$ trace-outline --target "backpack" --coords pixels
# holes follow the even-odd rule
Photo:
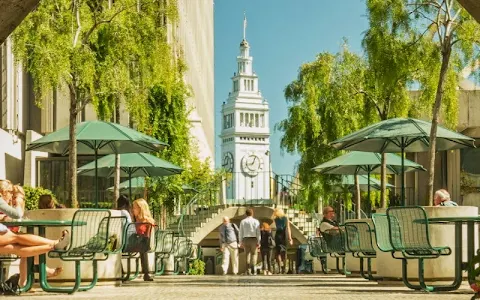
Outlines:
[[[236,224],[232,223],[231,223],[235,233],[237,244],[240,244],[239,237],[239,230]]]

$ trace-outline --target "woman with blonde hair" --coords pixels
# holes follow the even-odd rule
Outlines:
[[[285,267],[286,260],[287,246],[287,239],[290,245],[294,244],[291,237],[290,223],[282,208],[281,210],[276,208],[273,213],[272,218],[274,220],[276,228],[275,239],[275,254],[278,265],[282,274],[285,274],[286,265]]]
[[[12,206],[17,206],[17,205],[22,207],[22,214],[24,213],[25,201],[25,193],[23,188],[19,185],[14,185],[13,188],[14,192],[13,197],[11,203]],[[21,286],[25,285],[27,278],[27,257],[20,257],[20,273],[19,282]],[[51,268],[46,265],[47,278],[58,276],[63,270],[63,267]],[[39,261],[39,257],[35,255],[34,260],[34,264],[37,268]],[[19,231],[19,227],[9,227],[10,230],[15,233]],[[41,208],[40,205],[39,203],[39,208]],[[40,202],[42,195],[39,201]]]
[[[62,237],[58,240],[51,240],[31,234],[15,234],[4,225],[0,223],[0,254],[12,254],[24,257],[29,257],[45,253],[55,249],[65,249],[68,245],[70,241],[70,233],[66,230],[62,232]],[[13,184],[7,180],[0,180],[0,211],[4,213],[9,217],[13,219],[19,219],[23,217],[23,211],[21,201],[17,199],[15,207],[11,207],[7,204],[12,202],[14,190]]]
[[[151,215],[150,209],[146,200],[142,198],[134,200],[132,205],[133,221],[137,223],[147,223],[153,226],[155,222]],[[148,257],[146,252],[140,252],[140,258],[142,267],[142,271],[144,275],[144,281],[153,281],[149,274],[149,270]],[[136,225],[136,233],[143,236],[148,236],[152,233],[147,231],[152,228],[144,224]]]

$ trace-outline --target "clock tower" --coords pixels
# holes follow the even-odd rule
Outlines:
[[[243,39],[240,44],[240,53],[237,57],[237,71],[233,73],[231,90],[226,101],[222,105],[221,158],[222,167],[229,173],[226,190],[227,201],[244,199],[249,200],[255,200],[270,199],[270,149],[269,108],[268,103],[259,90],[258,77],[253,70],[253,59],[250,55],[250,46],[246,39],[246,18],[244,18]]]

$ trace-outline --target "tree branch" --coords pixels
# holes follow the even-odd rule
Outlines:
[[[80,20],[80,12],[79,5],[78,1],[74,0],[74,8],[76,17],[77,27],[73,42],[73,46],[74,48],[77,44],[80,33],[82,28]]]
[[[130,7],[123,7],[125,8],[121,9],[113,14],[111,18],[109,19],[98,21],[99,22],[96,21],[88,31],[82,40],[82,45],[85,45],[91,35],[98,26],[102,24],[111,23],[115,17],[116,17],[121,13],[128,9]]]

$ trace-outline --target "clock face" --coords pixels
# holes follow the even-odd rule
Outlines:
[[[261,169],[263,169],[263,162],[261,158],[252,152],[247,154],[242,158],[242,168],[243,172],[244,172],[251,176],[256,176]]]
[[[230,152],[226,152],[223,158],[222,165],[223,168],[228,172],[233,172],[234,164],[234,158],[232,153]]]

